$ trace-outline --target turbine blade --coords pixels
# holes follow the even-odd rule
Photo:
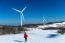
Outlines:
[[[22,11],[20,11],[16,9],[12,8],[14,10],[20,13]]]
[[[25,21],[23,13],[22,12],[23,23]]]
[[[23,12],[26,8],[25,6],[21,12]]]
[[[23,20],[25,23],[25,19],[23,15]]]

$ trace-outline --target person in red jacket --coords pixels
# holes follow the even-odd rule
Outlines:
[[[28,36],[26,32],[24,33],[25,43],[27,40]]]

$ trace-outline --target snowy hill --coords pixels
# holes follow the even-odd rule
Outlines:
[[[56,30],[35,30],[31,31],[27,31],[29,38],[28,36],[28,41],[26,43],[65,43],[65,35],[61,35],[56,33],[58,31]],[[25,43],[24,41],[23,34],[24,33],[19,33],[21,34],[15,34],[5,35],[1,35],[0,38],[0,43]],[[48,38],[49,34],[57,34],[58,36],[54,38]]]
[[[40,25],[36,28],[40,29],[51,28],[49,27],[54,28],[65,28],[65,22],[60,22],[62,23],[54,23],[50,24]]]

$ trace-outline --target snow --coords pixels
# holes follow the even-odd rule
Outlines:
[[[40,25],[36,28],[43,28],[43,29],[51,27],[64,27],[65,29],[65,22],[61,22],[63,23],[56,23],[50,24]]]
[[[25,31],[27,32],[29,37],[28,36],[28,41],[26,43],[60,43],[65,43],[65,35],[63,35],[56,33],[58,31],[56,30],[34,30],[30,31]],[[7,35],[9,34],[5,35],[0,35],[0,43],[24,43],[26,42],[24,42],[23,33],[22,32],[19,34],[11,34]],[[54,38],[48,38],[48,37],[50,34],[57,34],[58,36]]]

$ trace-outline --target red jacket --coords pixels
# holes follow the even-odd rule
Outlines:
[[[24,34],[24,38],[27,38],[29,36],[26,34]]]

